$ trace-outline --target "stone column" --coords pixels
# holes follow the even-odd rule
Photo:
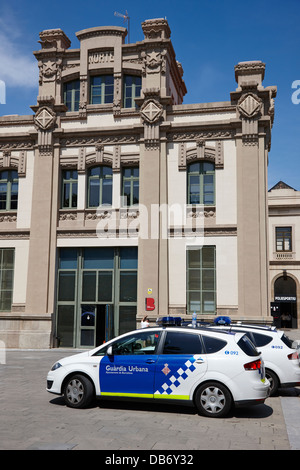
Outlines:
[[[261,61],[239,63],[235,69],[238,86],[237,91],[231,94],[232,100],[237,106],[237,115],[238,121],[236,139],[237,161],[237,228],[238,250],[238,311],[239,317],[246,317],[255,319],[269,316],[268,248],[267,225],[267,164],[271,130],[273,119],[273,98],[276,94],[276,88],[264,88],[261,83],[264,77],[265,65]]]
[[[54,145],[53,132],[56,121],[56,115],[53,109],[53,100],[40,101],[40,105],[36,112],[35,121],[38,136],[35,152],[31,224],[30,229],[30,237],[26,305],[26,313],[37,314],[53,313],[56,249],[56,237],[59,171],[59,148]]]

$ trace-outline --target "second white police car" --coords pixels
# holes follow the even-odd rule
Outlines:
[[[257,350],[261,352],[265,367],[266,376],[270,382],[270,396],[275,396],[279,388],[300,386],[300,367],[299,346],[288,337],[282,330],[278,330],[276,327],[264,325],[252,325],[240,323],[231,323],[230,317],[217,317],[215,323],[210,327],[215,328],[216,326],[223,330],[235,332],[245,333],[253,343]]]
[[[56,394],[63,395],[66,405],[76,408],[88,406],[94,398],[147,399],[156,401],[169,400],[183,404],[195,405],[200,413],[209,417],[222,417],[228,414],[233,406],[245,406],[264,403],[269,394],[269,381],[265,377],[264,365],[261,356],[245,333],[232,333],[210,329],[186,328],[178,326],[163,326],[150,327],[121,335],[92,350],[67,357],[54,364],[47,377],[47,391]]]

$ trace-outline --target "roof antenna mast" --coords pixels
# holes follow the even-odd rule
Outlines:
[[[125,13],[125,14],[120,13],[115,11],[114,14],[114,16],[120,17],[124,19],[124,23],[126,20],[127,24],[128,38],[128,44],[130,41],[130,18],[128,14],[127,9]]]

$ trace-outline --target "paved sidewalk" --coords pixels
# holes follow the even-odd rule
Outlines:
[[[117,450],[185,451],[192,450],[286,450],[299,448],[300,422],[300,389],[289,389],[267,400],[264,405],[237,410],[226,419],[212,419],[199,416],[194,408],[160,404],[141,404],[114,402],[99,402],[94,406],[85,410],[68,409],[60,398],[45,391],[47,372],[55,361],[64,356],[74,354],[75,350],[35,350],[8,350],[6,354],[6,363],[0,366],[0,407],[1,411],[0,430],[0,449],[10,450],[43,449],[104,450],[108,451]]]

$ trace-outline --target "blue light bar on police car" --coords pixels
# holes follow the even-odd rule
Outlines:
[[[159,324],[163,326],[181,326],[182,320],[182,318],[181,317],[177,317],[165,316],[166,317],[159,318],[157,322]]]
[[[224,316],[219,316],[214,319],[214,324],[219,325],[229,325],[231,324],[231,320],[230,317]]]

